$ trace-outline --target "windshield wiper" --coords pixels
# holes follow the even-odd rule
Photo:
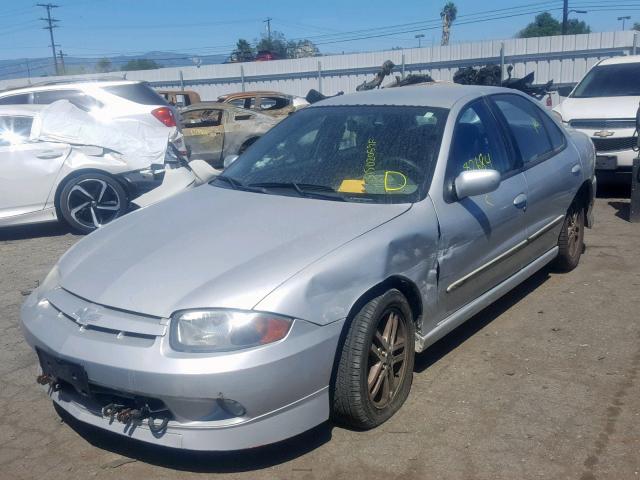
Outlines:
[[[215,182],[216,180],[220,180],[224,181],[230,185],[234,190],[240,190],[261,193],[265,193],[263,188],[253,188],[252,186],[246,185],[236,179],[232,177],[223,175],[219,175],[211,182]]]
[[[246,185],[250,188],[275,189],[285,189],[294,190],[302,197],[314,197],[340,201],[346,201],[343,196],[332,188],[327,186],[292,182],[260,182]]]

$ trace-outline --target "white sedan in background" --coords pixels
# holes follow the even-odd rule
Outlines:
[[[112,221],[130,210],[133,198],[142,206],[164,198],[160,193],[171,194],[199,183],[196,176],[179,154],[170,154],[174,149],[168,147],[174,129],[152,128],[136,120],[100,121],[64,99],[49,105],[30,105],[0,106],[0,227],[5,226],[58,220],[63,220],[77,231],[88,233]],[[154,190],[162,184],[163,189]]]

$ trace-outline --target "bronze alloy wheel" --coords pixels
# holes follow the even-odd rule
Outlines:
[[[381,409],[387,407],[395,397],[403,380],[406,367],[407,348],[406,319],[398,309],[391,308],[382,315],[374,334],[370,347],[368,365],[368,387],[369,397],[375,407]]]
[[[582,227],[582,224],[580,220],[580,215],[582,215],[582,210],[575,209],[569,213],[567,225],[568,242],[569,256],[574,257],[578,254],[578,250],[581,249]]]

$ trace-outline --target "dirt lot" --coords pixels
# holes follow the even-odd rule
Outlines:
[[[597,201],[595,229],[586,233],[587,252],[577,270],[566,276],[543,271],[417,358],[412,392],[401,413],[373,432],[354,432],[327,424],[283,444],[236,454],[189,454],[154,448],[100,432],[57,415],[42,389],[35,384],[36,358],[23,341],[18,326],[18,310],[24,298],[66,249],[80,239],[59,227],[23,228],[0,232],[0,404],[0,478],[5,479],[178,479],[201,477],[311,479],[320,478],[419,479],[640,479],[640,330],[638,292],[640,285],[640,224],[628,224],[628,190],[609,189]]]

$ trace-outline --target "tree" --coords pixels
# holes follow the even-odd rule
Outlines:
[[[635,22],[633,26],[633,30],[640,31],[640,22]]]
[[[109,72],[112,70],[112,65],[111,61],[107,58],[101,58],[97,63],[95,68],[96,72],[100,73],[104,73]]]
[[[441,12],[442,26],[442,36],[441,45],[445,46],[449,44],[451,26],[457,17],[457,8],[453,2],[446,3]]]
[[[268,51],[274,54],[279,58],[289,58],[288,55],[287,41],[283,33],[276,31],[272,31],[270,38],[267,34],[263,34],[261,40],[257,43],[256,48],[257,52],[264,51]]]
[[[516,35],[520,38],[538,37],[560,35],[562,34],[562,23],[556,19],[548,12],[544,12],[537,15],[532,23],[529,24]],[[567,24],[567,34],[579,34],[590,33],[591,31],[590,27],[585,22],[575,19],[570,19]]]
[[[121,69],[123,71],[146,70],[156,69],[161,68],[161,65],[157,64],[154,60],[144,59],[135,59],[127,62]]]
[[[287,41],[287,58],[300,58],[311,57],[319,55],[319,50],[315,44],[311,41],[306,39],[305,40],[295,41]]]
[[[236,62],[243,62],[252,61],[255,57],[255,50],[246,39],[239,39],[236,44],[236,49],[232,52],[231,57],[231,61]]]

